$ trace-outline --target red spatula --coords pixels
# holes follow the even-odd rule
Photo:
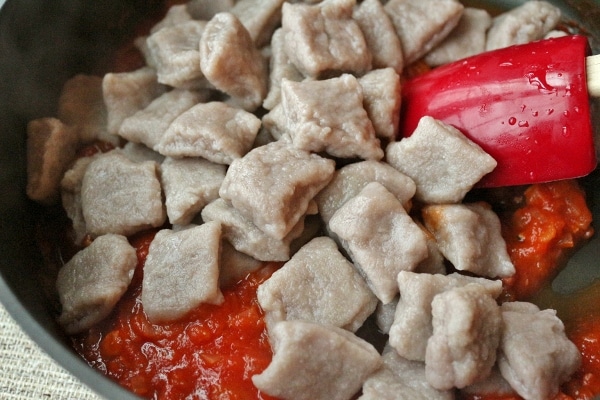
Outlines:
[[[402,88],[402,113],[400,134],[406,136],[411,134],[422,116],[429,115],[456,127],[496,159],[499,165],[478,184],[482,187],[495,187],[536,183],[585,176],[595,168],[597,162],[593,139],[590,110],[590,95],[600,96],[600,56],[590,56],[588,42],[584,36],[574,35],[515,46],[485,53],[434,69],[430,72],[405,82]]]

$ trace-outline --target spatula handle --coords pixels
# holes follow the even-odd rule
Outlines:
[[[586,68],[587,84],[588,92],[589,96],[594,97],[600,97],[600,54],[586,57]]]

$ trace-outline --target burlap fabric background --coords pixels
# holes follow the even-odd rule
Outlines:
[[[18,326],[0,304],[0,400],[103,400],[61,367],[38,347]]]

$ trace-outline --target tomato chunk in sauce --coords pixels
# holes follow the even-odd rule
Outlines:
[[[256,288],[278,268],[277,264],[268,264],[235,285],[223,290],[225,300],[222,305],[202,305],[177,322],[161,325],[155,325],[149,322],[143,311],[140,300],[143,265],[155,231],[137,235],[130,240],[138,255],[138,265],[130,288],[111,317],[85,334],[74,338],[75,348],[90,364],[136,394],[146,398],[175,399],[191,398],[206,399],[269,399],[273,398],[259,392],[251,382],[251,377],[263,371],[271,361],[272,355],[261,311],[256,299]]]
[[[592,216],[586,202],[585,193],[574,179],[529,186],[524,193],[524,204],[510,216],[504,220],[503,233],[511,259],[515,265],[516,273],[511,277],[504,280],[506,300],[525,300],[535,294],[558,273],[566,258],[576,246],[585,239],[589,239],[593,233],[591,226]]]

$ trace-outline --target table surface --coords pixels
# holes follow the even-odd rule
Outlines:
[[[25,334],[2,306],[0,304],[0,400],[24,400],[41,399],[64,400],[103,400],[60,366],[50,357]]]

